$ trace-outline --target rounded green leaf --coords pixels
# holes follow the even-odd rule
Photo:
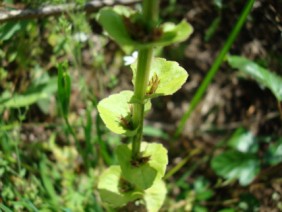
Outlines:
[[[147,88],[147,92],[146,96],[147,98],[151,98],[163,95],[170,95],[174,93],[181,88],[181,87],[186,81],[188,77],[188,75],[185,69],[179,66],[178,62],[168,61],[162,58],[154,58],[151,65],[151,69],[149,77],[149,82]],[[137,63],[133,63],[131,67],[133,71],[133,84],[134,84],[136,76],[137,68]]]
[[[150,48],[158,46],[164,46],[169,45],[173,43],[180,42],[185,40],[192,34],[193,30],[192,26],[183,20],[183,21],[176,25],[172,23],[167,23],[160,26],[161,34],[159,38],[152,41],[145,42],[143,41],[134,40],[130,34],[125,23],[124,17],[128,17],[134,13],[132,11],[129,7],[128,10],[132,12],[125,12],[126,10],[122,7],[119,6],[117,9],[116,7],[112,8],[106,7],[100,10],[97,16],[97,20],[108,34],[114,40],[127,52],[131,51],[135,49]]]
[[[238,179],[240,184],[244,186],[250,184],[254,178],[255,178],[258,173],[260,169],[259,160],[252,154],[243,153],[238,151],[233,150],[231,151],[227,151],[221,154],[214,157],[211,162],[211,166],[216,173],[220,176],[224,177],[226,179]]]
[[[162,180],[156,180],[153,185],[153,186],[146,190],[145,191],[144,199],[146,203],[146,207],[148,211],[149,212],[158,212],[164,202],[166,196],[167,190],[165,184]]]
[[[98,186],[99,193],[102,200],[104,202],[108,204],[112,207],[120,207],[131,201],[133,201],[137,199],[142,198],[143,194],[142,192],[139,192],[135,190],[127,192],[121,192],[120,190],[120,186],[121,170],[119,166],[112,166],[103,172],[99,179]]]
[[[135,135],[136,131],[133,127],[132,121],[131,119],[133,106],[129,103],[133,95],[133,91],[123,91],[119,93],[111,95],[108,97],[100,101],[98,105],[98,110],[101,117],[104,122],[109,129],[115,133],[130,136]],[[145,106],[145,110],[149,110],[151,105],[151,104],[148,100]]]
[[[159,180],[164,176],[166,168],[168,162],[167,151],[162,144],[142,142],[141,145],[141,155],[138,161],[133,161],[131,157],[131,145],[121,145],[117,147],[116,153],[121,167],[122,173],[123,178],[133,184],[139,189],[144,190],[152,186],[155,180]]]
[[[258,143],[256,138],[252,133],[248,131],[243,128],[239,128],[232,134],[231,138],[228,141],[228,145],[234,149],[235,149],[241,152],[248,153],[253,153],[257,152],[258,148]]]
[[[101,117],[104,122],[109,129],[114,132],[118,134],[127,134],[125,135],[133,134],[134,130],[129,128],[132,128],[130,118],[131,115],[130,106],[129,102],[134,92],[130,91],[123,91],[119,93],[111,95],[108,97],[100,101],[98,105],[98,110]]]

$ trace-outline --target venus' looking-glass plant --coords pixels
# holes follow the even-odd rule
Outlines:
[[[144,0],[142,3],[142,12],[135,11],[128,7],[118,6],[111,8],[107,7],[102,9],[98,14],[97,19],[109,36],[118,43],[126,53],[138,50],[138,57],[137,62],[132,64],[133,78],[134,91],[126,90],[108,97],[100,101],[98,105],[98,110],[102,119],[108,128],[115,133],[127,136],[129,141],[129,145],[123,144],[117,147],[116,154],[120,165],[110,166],[101,176],[98,185],[99,192],[102,200],[111,207],[115,208],[123,206],[130,202],[138,200],[146,205],[147,210],[151,212],[159,210],[166,196],[166,188],[162,178],[164,175],[168,161],[167,150],[159,143],[149,143],[142,140],[144,114],[151,109],[151,99],[160,96],[173,94],[186,82],[188,75],[186,71],[175,62],[166,60],[161,58],[155,58],[153,52],[155,47],[161,47],[177,42],[183,41],[189,37],[193,29],[185,20],[176,25],[172,23],[168,23],[160,24],[158,16],[159,6],[159,0]]]

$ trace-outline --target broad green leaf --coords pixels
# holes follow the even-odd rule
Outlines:
[[[35,87],[31,90],[23,94],[14,94],[14,95],[10,97],[8,96],[11,96],[6,93],[3,97],[0,97],[0,110],[3,108],[15,108],[26,107],[35,103],[43,99],[49,99],[52,94],[57,90],[57,78],[52,78],[46,83],[39,85]]]
[[[181,88],[181,87],[186,81],[188,77],[186,70],[179,66],[178,62],[168,61],[162,58],[154,58],[151,65],[151,69],[149,77],[149,82],[147,88],[147,98],[151,98],[163,95],[170,95],[174,93]],[[137,62],[133,64],[132,63],[131,67],[133,71],[133,84],[135,84],[137,68]]]
[[[241,152],[247,153],[247,152],[251,153],[255,153],[258,149],[258,145],[257,140],[252,133],[242,128],[238,128],[233,134],[229,140],[228,141],[228,145],[237,150]]]
[[[153,185],[153,186],[146,190],[145,191],[144,199],[146,203],[146,207],[148,211],[149,212],[158,212],[164,202],[166,196],[167,190],[165,184],[162,180],[156,180]]]
[[[227,60],[230,65],[234,68],[239,69],[244,73],[250,76],[256,80],[259,84],[266,87],[270,89],[277,99],[277,100],[282,101],[282,78],[276,74],[260,66],[254,62],[247,59],[243,57],[237,56],[228,56]]]
[[[270,145],[268,149],[266,154],[266,158],[267,162],[271,164],[271,165],[275,165],[281,162],[282,162],[282,138],[280,138],[277,142]]]
[[[118,9],[106,7],[99,11],[97,18],[98,21],[113,40],[114,40],[126,51],[131,51],[134,49],[140,49],[144,48],[169,45],[176,42],[180,42],[185,40],[192,34],[193,30],[192,26],[185,21],[183,21],[176,25],[172,23],[168,23],[161,26],[162,30],[162,34],[159,39],[150,42],[146,42],[139,41],[132,39],[124,22],[124,16],[129,16],[129,14],[124,12],[126,9]]]
[[[120,207],[131,201],[141,198],[142,198],[143,194],[142,192],[139,192],[135,190],[126,192],[121,192],[120,190],[120,186],[121,170],[119,166],[110,166],[107,170],[102,173],[99,179],[98,185],[98,189],[100,194],[101,199],[106,203],[113,207]]]
[[[66,64],[60,63],[58,66],[58,96],[61,106],[62,112],[64,117],[67,117],[68,115],[69,110],[69,106],[71,90],[71,80],[69,74],[66,69],[67,69]]]
[[[152,186],[155,180],[159,180],[164,176],[166,168],[168,162],[167,151],[161,144],[153,143],[141,142],[141,157],[149,160],[147,162],[138,164],[132,161],[131,154],[131,146],[127,145],[122,145],[118,146],[116,152],[122,171],[122,175],[126,180],[135,185],[142,190],[146,189]]]
[[[111,95],[108,97],[100,101],[98,105],[98,110],[101,117],[104,122],[109,129],[115,133],[130,136],[135,135],[136,131],[137,130],[133,129],[132,119],[132,104],[129,103],[133,95],[133,91],[123,91],[119,93]],[[145,106],[145,111],[148,111],[150,109],[151,103],[148,101]]]
[[[259,161],[253,154],[249,154],[240,152],[239,151],[231,150],[232,151],[227,151],[221,154],[214,157],[211,162],[211,166],[216,173],[220,176],[224,177],[226,179],[238,179],[240,184],[244,186],[245,186],[252,182],[260,170]]]

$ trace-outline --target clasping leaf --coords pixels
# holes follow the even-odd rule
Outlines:
[[[99,102],[98,107],[99,114],[100,114],[102,119],[108,128],[115,133],[129,136],[133,136],[136,132],[136,130],[133,125],[132,120],[132,115],[133,105],[129,103],[133,95],[133,91],[126,90],[116,94],[110,95],[110,96],[104,99]],[[151,105],[151,104],[148,100],[145,106],[145,110],[149,110]]]
[[[98,188],[101,198],[103,201],[113,207],[120,207],[131,201],[133,201],[139,198],[142,198],[143,194],[142,192],[134,190],[126,192],[121,191],[120,187],[121,177],[121,170],[119,166],[110,166],[107,170],[103,172],[99,179]]]
[[[169,61],[166,60],[162,58],[154,58],[152,62],[150,75],[149,76],[149,81],[147,89],[147,93],[146,98],[153,98],[159,96],[166,95],[170,95],[174,93],[181,88],[181,87],[186,81],[188,77],[188,74],[185,69],[180,66],[177,62]],[[133,71],[133,84],[135,84],[137,68],[137,62],[133,64],[132,63],[131,67]]]
[[[142,29],[139,29],[139,23],[135,26],[128,22],[132,20],[134,15],[135,19],[139,14],[134,13],[130,8],[122,9],[123,7],[120,6],[112,8],[106,7],[100,10],[97,16],[97,20],[102,26],[111,38],[117,42],[127,53],[135,49],[139,49],[150,48],[160,46],[166,46],[178,42],[184,41],[192,34],[193,30],[192,26],[183,20],[183,21],[176,25],[172,23],[167,23],[160,26],[153,33],[151,40],[146,37],[148,33],[141,33]],[[141,40],[137,40],[132,37],[135,37],[129,33],[134,30],[134,35],[137,33],[146,36]],[[128,27],[134,28],[129,30]],[[131,12],[125,12],[129,10]]]
[[[141,142],[141,153],[140,158],[145,160],[133,161],[131,155],[132,154],[130,145],[121,145],[117,148],[116,152],[121,168],[122,172],[122,176],[128,181],[133,184],[139,189],[144,190],[150,188],[153,184],[155,180],[160,180],[164,176],[166,168],[168,162],[167,151],[161,144],[153,143]]]

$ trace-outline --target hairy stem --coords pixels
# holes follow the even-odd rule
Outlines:
[[[146,90],[148,83],[150,71],[152,59],[153,59],[153,48],[148,48],[146,49],[139,50],[138,55],[137,71],[135,81],[134,96],[136,101],[133,107],[133,122],[134,126],[137,130],[137,134],[133,137],[132,146],[132,159],[136,159],[139,156],[143,130],[144,110],[144,106],[145,104],[144,99],[146,92]],[[158,12],[159,0],[143,0],[143,19],[146,26],[150,30],[152,30],[156,24],[158,19]]]

